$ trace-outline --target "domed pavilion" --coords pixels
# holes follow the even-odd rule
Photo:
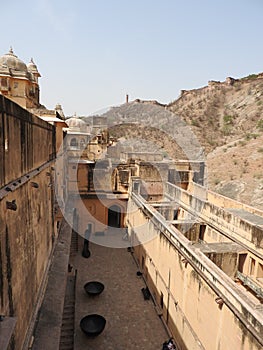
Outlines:
[[[0,57],[0,93],[4,95],[12,100],[17,103],[24,108],[37,108],[40,106],[39,99],[39,89],[38,78],[41,76],[32,58],[28,65],[27,65],[15,55],[12,48],[10,48],[9,52]]]

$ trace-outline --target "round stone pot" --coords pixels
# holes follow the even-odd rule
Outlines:
[[[99,335],[104,329],[106,324],[106,320],[103,316],[96,314],[91,314],[82,318],[80,322],[80,327],[83,332],[88,336],[91,337],[95,337]]]
[[[104,284],[100,282],[96,281],[89,281],[91,282],[87,282],[84,286],[84,288],[87,294],[93,296],[101,294],[104,289]]]

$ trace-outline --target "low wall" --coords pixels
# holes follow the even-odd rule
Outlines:
[[[252,223],[230,212],[229,208],[241,209],[247,211],[250,207],[241,204],[241,203],[226,199],[209,192],[208,197],[210,201],[203,196],[201,197],[196,196],[194,192],[190,193],[170,183],[166,183],[165,188],[165,193],[171,200],[175,200],[181,206],[200,220],[205,222],[213,227],[227,237],[231,238],[246,246],[246,248],[251,250],[256,256],[263,256],[263,228]],[[256,209],[253,214],[263,216],[263,213]],[[228,206],[226,208],[221,206],[223,204]]]

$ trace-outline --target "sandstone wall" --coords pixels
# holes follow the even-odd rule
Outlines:
[[[15,103],[14,103],[0,94],[0,165],[0,185],[1,187],[33,169],[34,169],[53,158],[55,155],[55,130],[53,126],[28,112]]]
[[[260,316],[252,302],[246,298],[245,293],[241,293],[232,281],[215,265],[205,256],[193,248],[191,243],[177,231],[174,235],[157,212],[138,198],[135,194],[129,201],[127,222],[129,227],[129,233],[136,257],[158,307],[158,312],[171,330],[181,349],[223,349],[253,349],[257,350],[261,349],[261,345],[252,333],[248,331],[246,320],[252,323],[258,337],[263,328],[259,321]],[[243,311],[237,313],[238,309]]]
[[[54,236],[53,195],[53,188],[50,183],[53,172],[55,144],[55,134],[52,126],[32,115],[14,103],[0,95],[0,211],[1,215],[0,224],[0,314],[7,316],[16,316],[16,327],[10,343],[10,349],[21,350],[34,312],[42,290],[42,286],[48,266]]]

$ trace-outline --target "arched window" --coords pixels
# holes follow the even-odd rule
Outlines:
[[[80,148],[83,149],[85,148],[85,140],[82,138],[80,141]]]
[[[74,149],[78,149],[78,142],[76,138],[72,138],[70,142],[70,147]]]
[[[121,227],[121,209],[120,207],[116,205],[112,205],[112,206],[108,208],[108,226],[119,228]]]

